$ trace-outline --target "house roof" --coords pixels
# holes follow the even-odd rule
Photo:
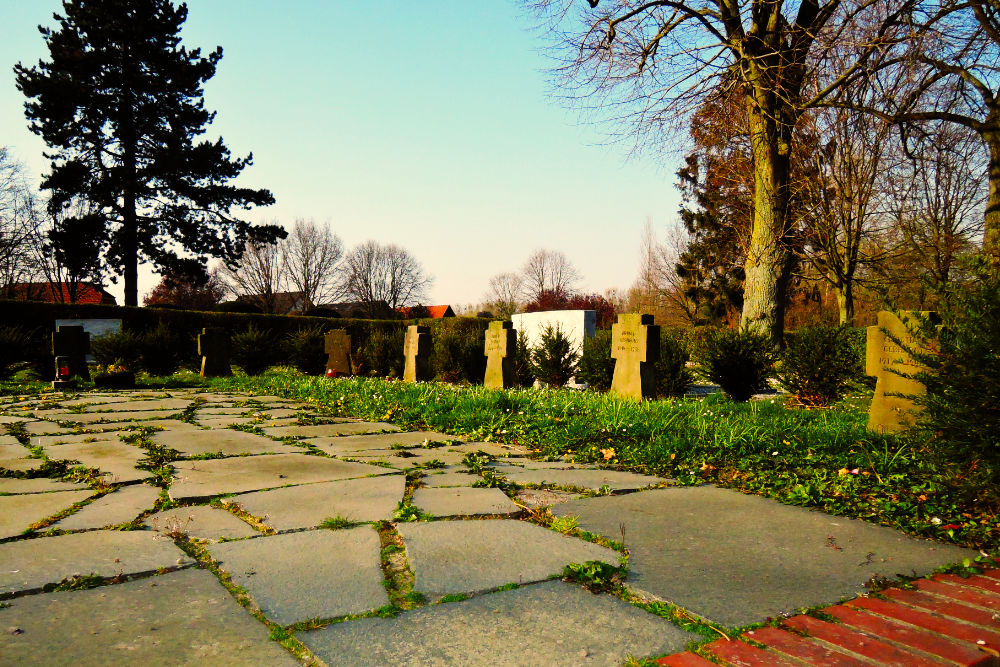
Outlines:
[[[72,301],[68,283],[32,282],[30,283],[17,283],[11,286],[11,297],[18,300],[27,300],[57,303],[58,302],[68,303]],[[75,303],[117,305],[115,297],[99,286],[92,283],[81,283],[77,286]]]
[[[428,306],[418,306],[397,308],[397,312],[401,313],[404,318],[421,317],[438,318],[455,317],[455,314],[450,305],[430,305]],[[427,314],[424,315],[418,311],[425,310]]]

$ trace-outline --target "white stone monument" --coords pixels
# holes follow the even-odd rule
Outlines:
[[[543,332],[547,327],[558,328],[566,338],[570,341],[571,347],[578,355],[582,355],[584,341],[589,338],[593,338],[596,331],[596,310],[559,310],[515,314],[511,316],[513,327],[519,334],[523,332],[526,336],[528,347],[532,349],[536,348],[540,343]],[[570,380],[569,386],[579,386],[574,378]]]

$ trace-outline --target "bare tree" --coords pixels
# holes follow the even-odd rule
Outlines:
[[[491,308],[496,316],[502,319],[507,319],[518,310],[520,304],[519,299],[522,289],[522,279],[520,274],[511,272],[505,272],[493,276],[490,280],[489,287],[485,297],[486,304]]]
[[[274,313],[277,309],[277,294],[282,291],[285,284],[285,269],[278,244],[254,241],[250,241],[245,244],[243,252],[238,262],[232,266],[225,266],[221,269],[220,276],[224,281],[229,293],[257,305],[266,313]]]
[[[753,211],[749,250],[745,264],[745,297],[741,325],[768,334],[778,344],[783,330],[785,295],[795,258],[790,249],[794,223],[786,217],[790,195],[790,163],[796,138],[794,130],[804,111],[819,104],[856,71],[865,71],[886,47],[910,35],[902,19],[913,10],[916,0],[888,3],[883,0],[813,0],[791,3],[767,0],[589,0],[581,12],[570,11],[571,0],[542,0],[534,2],[550,19],[554,33],[570,53],[563,69],[565,89],[616,121],[625,121],[624,132],[638,137],[637,144],[664,145],[663,131],[677,133],[692,112],[718,91],[739,87],[743,98],[753,161]],[[826,56],[831,48],[846,38],[855,40],[855,58],[843,69],[834,69]],[[870,28],[863,32],[853,30],[859,23]]]
[[[526,301],[534,301],[545,291],[553,292],[560,291],[570,295],[583,277],[562,252],[544,249],[537,249],[526,261],[521,271],[522,295]]]
[[[427,297],[427,291],[433,282],[433,277],[427,275],[422,266],[407,250],[393,244],[382,245],[375,241],[370,240],[351,250],[344,259],[343,276],[343,291],[346,296],[364,305],[369,317],[378,317],[385,306],[393,310],[405,306],[417,305]]]
[[[37,252],[39,248],[42,220],[36,198],[24,174],[22,165],[11,156],[6,147],[0,147],[0,294],[13,296],[13,286],[17,283],[29,282],[39,276]]]
[[[336,300],[339,294],[340,283],[338,274],[339,264],[344,252],[341,240],[330,228],[328,224],[318,225],[312,220],[296,219],[287,238],[279,243],[281,258],[286,274],[288,284],[296,290],[304,294],[309,303],[316,304],[332,302]]]

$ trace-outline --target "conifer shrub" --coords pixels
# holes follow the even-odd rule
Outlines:
[[[606,391],[610,389],[612,383],[615,360],[611,357],[612,335],[611,330],[596,330],[594,338],[585,339],[576,378],[580,381],[587,383],[590,389],[601,391]]]
[[[134,372],[139,369],[143,351],[143,344],[142,337],[130,331],[124,329],[118,332],[108,334],[96,338],[92,338],[90,342],[90,352],[100,366],[120,365],[129,371]]]
[[[701,367],[701,372],[706,379],[719,385],[732,400],[739,402],[748,401],[754,393],[767,389],[767,379],[773,376],[773,367],[775,356],[770,339],[765,335],[749,331],[719,329],[705,331],[696,347],[697,359]]]
[[[528,344],[527,337],[524,332],[518,332],[516,341],[514,357],[512,361],[513,365],[514,384],[519,387],[529,387],[534,385],[535,378],[531,360],[531,350]]]
[[[182,359],[190,359],[196,351],[196,342],[176,333],[161,320],[156,327],[147,331],[140,335],[140,365],[148,374],[156,376],[169,376],[178,370]]]
[[[231,359],[237,365],[248,375],[258,375],[263,372],[277,361],[276,351],[280,349],[278,342],[272,332],[259,329],[251,325],[248,329],[231,337]]]
[[[14,371],[16,365],[22,362],[28,362],[32,357],[36,356],[32,351],[33,336],[28,330],[18,326],[0,326],[0,378],[9,377]]]
[[[481,383],[485,374],[486,358],[484,352],[484,334],[480,327],[471,328],[462,326],[458,323],[449,323],[449,326],[440,326],[433,330],[433,350],[432,363],[437,381],[455,382]]]
[[[693,374],[687,365],[691,355],[682,339],[676,338],[665,331],[661,331],[659,359],[654,365],[656,393],[657,397],[670,397],[683,396],[694,380]]]
[[[916,401],[924,407],[918,422],[918,433],[934,444],[939,452],[952,460],[976,467],[975,462],[987,462],[993,467],[990,473],[996,482],[1000,475],[1000,372],[1000,278],[995,268],[979,266],[976,270],[976,281],[967,287],[956,291],[951,307],[941,311],[942,323],[936,344],[930,340],[935,332],[930,327],[923,333],[930,349],[938,348],[936,353],[914,355],[930,369],[917,377],[927,388],[927,394]]]
[[[558,327],[548,326],[543,331],[538,346],[531,352],[532,369],[536,379],[540,382],[550,387],[556,388],[564,386],[574,374],[577,368],[579,356],[573,349],[569,340]]]
[[[404,369],[404,348],[405,332],[402,328],[394,329],[379,328],[371,331],[367,339],[359,346],[354,355],[355,373],[361,375],[366,375],[376,377],[401,377]]]
[[[325,331],[322,325],[303,328],[292,332],[287,335],[284,342],[285,355],[287,362],[306,375],[318,375],[324,373],[327,356],[325,352]]]
[[[777,377],[782,386],[806,406],[828,406],[843,397],[861,372],[861,361],[849,328],[845,326],[820,325],[801,329],[786,337],[786,347],[780,356],[780,367]]]

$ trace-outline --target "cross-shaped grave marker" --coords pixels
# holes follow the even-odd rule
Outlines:
[[[230,357],[230,338],[228,332],[218,327],[205,327],[198,336],[198,353],[202,356],[201,377],[231,376]]]
[[[90,376],[86,361],[86,355],[89,351],[90,341],[90,334],[86,332],[82,326],[73,326],[61,325],[52,335],[52,353],[58,359],[60,358],[68,372],[68,377],[77,376],[85,380],[89,380]],[[59,381],[60,371],[57,367],[56,372],[56,381]]]
[[[325,337],[325,352],[329,355],[326,364],[326,376],[331,377],[351,374],[352,370],[350,357],[351,339],[346,330],[340,329],[335,329],[328,332]]]
[[[622,396],[635,399],[652,398],[655,394],[655,381],[653,365],[659,358],[660,327],[653,324],[654,319],[652,315],[644,314],[620,314],[612,328],[612,346],[611,355],[615,362],[611,391]]]
[[[485,335],[485,348],[484,353],[487,358],[487,363],[484,381],[484,386],[488,388],[504,388],[513,386],[513,369],[512,360],[515,354],[516,334],[511,321],[492,321],[489,325]]]
[[[405,363],[403,381],[408,382],[426,381],[430,379],[429,361],[431,349],[431,339],[429,326],[411,325],[407,329],[404,342]]]
[[[922,319],[936,319],[936,313],[930,312],[905,311],[897,314],[881,310],[877,315],[877,325],[868,327],[866,333],[866,374],[877,378],[875,391],[870,405],[868,429],[880,432],[898,432],[910,429],[921,406],[916,405],[912,398],[926,393],[925,385],[910,376],[928,369],[913,358],[911,351],[920,353],[928,351],[914,334]]]

